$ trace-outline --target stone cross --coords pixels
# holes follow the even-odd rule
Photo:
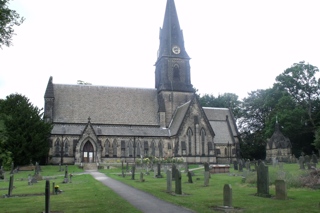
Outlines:
[[[232,188],[230,184],[225,184],[223,190],[223,206],[233,207],[232,206]]]
[[[179,170],[176,170],[175,179],[175,193],[178,194],[182,194],[182,190],[181,179],[181,174]]]
[[[282,200],[286,200],[287,198],[287,189],[285,180],[276,180],[275,182],[276,198],[277,199]]]
[[[263,161],[258,167],[257,174],[257,196],[264,197],[270,197],[269,190],[269,179],[268,166],[265,165]]]
[[[168,169],[166,174],[167,176],[167,192],[171,193],[172,189],[172,172],[169,170]]]

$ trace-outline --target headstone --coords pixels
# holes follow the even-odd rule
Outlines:
[[[172,164],[172,180],[175,180],[175,175],[177,172],[178,171],[175,164]]]
[[[305,159],[305,163],[310,163],[310,159],[309,155],[305,155],[304,157]]]
[[[176,170],[175,179],[175,193],[178,194],[182,194],[182,186],[181,181],[182,183],[181,178],[181,174],[179,170]]]
[[[275,182],[276,198],[277,199],[282,200],[286,200],[287,198],[287,191],[286,184],[285,180],[276,180]]]
[[[131,179],[134,180],[135,180],[135,165],[132,165],[132,175]]]
[[[232,188],[230,184],[225,184],[223,190],[223,206],[232,207]]]
[[[54,196],[55,192],[55,182],[53,182],[52,185],[52,193]]]
[[[209,166],[208,162],[205,162],[204,165],[204,169],[205,171],[209,171]]]
[[[193,183],[192,179],[192,175],[190,171],[187,173],[188,177],[188,183]]]
[[[299,158],[299,163],[301,171],[302,170],[306,169],[305,168],[304,164],[305,162],[304,156],[301,155]]]
[[[28,176],[28,185],[32,185],[33,183],[32,182],[32,178],[30,174]]]
[[[161,171],[161,165],[159,162],[157,165],[157,173],[156,177],[158,178],[162,178]]]
[[[306,163],[308,170],[311,170],[311,163],[309,162]]]
[[[171,193],[172,189],[172,172],[169,170],[168,169],[166,173],[167,177],[167,192]]]
[[[62,171],[61,167],[61,163],[59,163],[59,171],[61,172]],[[81,166],[82,168],[82,164],[81,162]]]
[[[243,167],[242,163],[239,163],[239,172],[243,172]]]
[[[318,163],[318,161],[317,157],[313,152],[312,157],[312,162],[316,164]]]
[[[251,164],[249,158],[246,162],[246,169],[249,171],[251,171]]]
[[[238,170],[238,162],[236,161],[233,162],[234,168],[234,170]]]
[[[45,191],[45,213],[50,213],[50,181],[48,180],[46,180]]]
[[[10,174],[9,184],[8,193],[8,197],[10,197],[12,193],[13,187],[14,175],[12,174]]]
[[[204,174],[204,186],[208,186],[209,185],[209,181],[210,175],[209,171],[205,171]]]
[[[269,190],[269,179],[268,166],[265,165],[263,161],[258,167],[257,174],[257,196],[264,197],[270,197]]]
[[[65,166],[65,174],[63,183],[68,183],[69,182],[68,173],[68,168],[69,167]]]
[[[145,180],[143,178],[143,172],[140,172],[140,182],[144,182]]]

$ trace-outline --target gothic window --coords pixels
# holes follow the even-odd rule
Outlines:
[[[105,157],[109,157],[109,149],[110,143],[108,139],[107,139],[105,143]]]
[[[144,156],[148,156],[149,146],[148,145],[148,141],[144,141]]]
[[[158,145],[159,151],[159,157],[163,157],[163,148],[161,140]]]
[[[125,142],[123,139],[121,142],[121,157],[125,157],[125,150],[126,152]]]
[[[227,148],[224,149],[225,155],[226,157],[227,155]]]
[[[185,141],[181,141],[181,143],[182,155],[185,156],[187,154],[186,143]]]
[[[141,155],[140,141],[138,141],[137,144],[137,157],[140,157]]]
[[[192,130],[189,128],[187,132],[188,142],[189,151],[189,155],[192,155]]]
[[[115,139],[113,142],[113,157],[117,157],[117,142]]]
[[[178,64],[174,64],[173,71],[173,80],[178,81],[180,80],[180,68]]]
[[[155,156],[155,146],[154,141],[152,141],[151,146],[151,156]]]
[[[55,143],[55,156],[60,156],[61,152],[60,141],[60,139],[58,138]]]
[[[68,156],[69,154],[69,143],[67,138],[64,142],[64,156]]]
[[[202,129],[201,132],[201,139],[202,151],[202,155],[205,155],[205,136],[206,134],[204,129]]]
[[[129,143],[129,157],[132,157],[133,155],[133,148],[131,140]]]

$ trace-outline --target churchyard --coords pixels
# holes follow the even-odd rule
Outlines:
[[[200,213],[213,212],[314,212],[320,212],[320,192],[317,184],[313,184],[314,188],[304,187],[303,183],[307,184],[315,180],[307,179],[301,182],[301,178],[312,170],[302,170],[297,163],[286,164],[278,163],[273,165],[267,164],[267,175],[264,170],[259,172],[260,181],[257,174],[258,165],[251,162],[250,169],[247,163],[240,172],[231,165],[229,173],[225,173],[205,175],[205,165],[188,165],[189,173],[185,171],[186,167],[184,164],[177,164],[178,176],[172,178],[172,165],[161,165],[161,171],[155,164],[153,168],[139,165],[135,167],[133,176],[131,165],[125,165],[112,166],[107,169],[100,169],[99,171],[111,177],[169,202],[186,207]],[[89,174],[82,174],[83,170],[75,166],[62,167],[56,166],[41,166],[40,177],[50,180],[50,208],[52,212],[140,212]],[[7,198],[10,177],[10,171],[5,171],[4,180],[0,180],[0,212],[40,212],[45,210],[45,180],[41,180],[29,185],[30,180],[29,175],[35,176],[36,171],[20,171],[14,174],[13,186],[11,197]],[[63,191],[55,195],[52,189],[53,182]],[[286,180],[285,190],[279,181],[275,180]],[[176,191],[176,183],[180,183],[180,189]],[[68,170],[68,181],[66,181],[65,170]],[[262,182],[261,186],[257,186],[257,182]],[[315,178],[319,181],[319,175]],[[270,184],[265,185],[266,180]],[[171,178],[167,178],[168,173]]]

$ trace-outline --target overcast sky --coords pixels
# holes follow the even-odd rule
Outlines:
[[[16,31],[17,35],[13,37],[13,47],[0,49],[0,99],[15,92],[24,95],[37,107],[42,108],[44,104],[43,96],[50,76],[53,76],[53,83],[76,84],[78,79],[97,85],[154,88],[154,75],[157,52],[159,45],[159,29],[163,23],[166,0],[25,0],[13,0],[10,6],[27,19]],[[225,93],[235,93],[241,99],[247,96],[248,92],[272,87],[276,77],[293,64],[303,60],[315,66],[320,66],[320,1],[314,0],[175,0],[180,25],[183,30],[186,50],[191,58],[191,81],[201,94],[207,93],[215,96]]]

